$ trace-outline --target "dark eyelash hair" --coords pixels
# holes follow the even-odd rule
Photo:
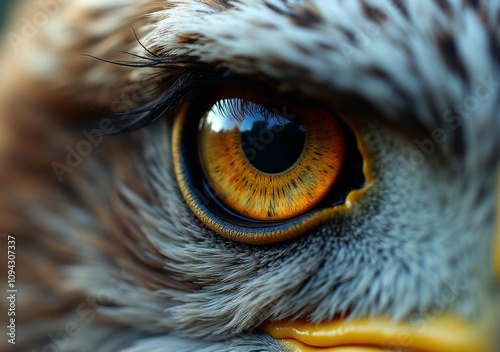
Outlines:
[[[198,94],[212,85],[220,84],[221,80],[225,81],[230,78],[224,70],[219,70],[207,65],[196,62],[191,59],[177,56],[167,56],[169,57],[157,58],[142,57],[137,61],[118,61],[109,63],[136,68],[158,68],[164,71],[151,76],[148,80],[165,77],[158,86],[142,92],[128,98],[125,100],[131,100],[139,106],[125,112],[99,112],[112,120],[117,129],[114,134],[129,132],[149,125],[168,112],[173,110],[190,101]],[[142,98],[157,91],[161,95],[152,101]],[[147,87],[147,81],[142,84]],[[139,56],[127,53],[136,57]],[[108,61],[96,58],[103,61]]]
[[[142,84],[145,89],[141,92],[125,99],[119,99],[118,101],[129,101],[139,106],[124,112],[109,112],[97,111],[105,117],[110,118],[116,129],[110,134],[117,134],[129,132],[142,128],[154,122],[159,118],[187,103],[195,100],[205,93],[210,92],[215,87],[226,85],[253,85],[261,90],[269,90],[273,83],[267,79],[263,86],[258,77],[252,76],[251,78],[235,74],[226,69],[198,61],[196,57],[181,55],[175,55],[159,56],[144,46],[133,29],[136,40],[145,52],[144,56],[124,51],[119,52],[132,58],[131,60],[124,60],[112,61],[90,55],[84,55],[97,60],[116,65],[129,67],[133,69],[150,68],[158,69],[158,72],[151,74],[145,81],[131,83],[131,85]],[[232,110],[234,118],[239,119],[257,114],[266,119],[282,120],[283,124],[290,123],[289,119],[283,117],[278,106],[267,107],[238,99],[236,105],[229,106]],[[153,88],[146,89],[148,83],[158,79],[160,83]],[[157,97],[152,98],[154,92],[158,92]]]
[[[148,82],[154,79],[160,79],[161,83],[154,87],[123,100],[132,100],[138,107],[125,112],[109,112],[97,111],[106,117],[111,119],[116,129],[112,134],[126,133],[149,125],[165,114],[190,101],[208,87],[216,85],[222,82],[238,81],[239,79],[230,74],[225,70],[197,61],[194,57],[173,55],[160,57],[145,47],[136,36],[138,42],[145,51],[146,55],[139,55],[124,51],[120,52],[133,58],[132,60],[111,61],[90,55],[86,56],[108,63],[137,69],[144,68],[156,68],[160,71],[152,75],[142,83],[145,88]],[[157,91],[159,96],[149,101],[146,97]]]

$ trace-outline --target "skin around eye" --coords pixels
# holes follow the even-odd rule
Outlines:
[[[335,115],[325,109],[306,107],[295,104],[291,106],[269,98],[243,96],[217,99],[200,121],[198,144],[201,165],[207,179],[213,188],[216,195],[229,209],[246,218],[261,221],[275,221],[291,219],[301,215],[313,208],[324,199],[335,184],[342,170],[346,157],[346,142],[343,126]]]

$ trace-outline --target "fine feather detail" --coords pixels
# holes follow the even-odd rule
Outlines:
[[[481,297],[492,285],[489,266],[494,204],[493,190],[500,146],[499,1],[395,1],[383,0],[327,1],[278,0],[58,1],[46,27],[38,27],[28,42],[5,39],[0,70],[5,84],[0,87],[0,232],[15,235],[19,243],[19,279],[24,295],[20,304],[18,351],[58,348],[62,351],[114,351],[207,350],[226,351],[281,350],[276,342],[254,331],[265,320],[305,318],[315,323],[340,316],[386,315],[396,320],[421,317],[447,308],[472,321],[481,314]],[[293,92],[340,112],[358,128],[362,142],[370,152],[373,181],[372,192],[347,214],[337,217],[291,243],[258,247],[232,242],[209,230],[191,213],[177,187],[171,159],[170,123],[179,105],[194,100],[205,88],[233,82],[252,82],[253,78],[278,94]],[[114,132],[140,131],[99,139],[94,122],[110,117]],[[18,16],[30,19],[44,9],[34,2]],[[56,161],[69,168],[60,182],[51,166]],[[23,21],[7,30],[22,37]]]

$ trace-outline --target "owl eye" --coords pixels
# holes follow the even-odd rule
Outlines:
[[[361,188],[365,181],[363,170],[363,158],[358,149],[355,135],[346,122],[332,112],[314,104],[302,104],[252,90],[236,88],[225,88],[205,99],[185,107],[174,123],[173,142],[174,166],[181,191],[193,212],[209,227],[224,236],[235,240],[252,243],[270,243],[284,240],[300,235],[327,218],[329,211],[340,207],[353,190]]]

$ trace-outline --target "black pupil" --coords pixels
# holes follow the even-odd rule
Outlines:
[[[265,107],[271,112],[265,116],[263,114],[255,113],[250,116],[245,116],[245,120],[241,123],[241,140],[244,153],[249,162],[256,168],[264,173],[275,174],[285,171],[291,167],[299,158],[303,150],[305,142],[305,129],[303,125],[296,114],[285,106],[276,105]]]

